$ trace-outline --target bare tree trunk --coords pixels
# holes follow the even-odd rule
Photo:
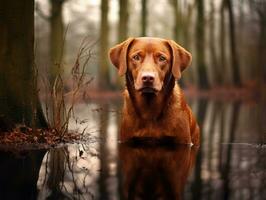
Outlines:
[[[257,70],[253,70],[250,66],[254,66],[250,62],[248,57],[246,57],[246,53],[247,46],[246,41],[246,37],[245,33],[248,31],[246,31],[245,22],[247,21],[246,16],[245,6],[246,4],[246,0],[239,0],[236,13],[238,13],[236,19],[235,23],[236,25],[236,35],[237,33],[236,39],[237,49],[239,60],[239,75],[241,82],[242,86],[244,82],[250,81],[251,77],[255,77],[254,76]],[[245,57],[244,58],[242,58],[244,55]]]
[[[141,17],[142,23],[141,22],[142,29],[141,35],[143,36],[146,36],[147,34],[147,1],[149,0],[144,0],[140,1],[142,2],[142,10],[141,14],[143,15],[141,15],[142,19]]]
[[[196,54],[197,60],[198,69],[199,81],[199,87],[205,89],[209,87],[209,83],[208,81],[206,65],[205,60],[205,29],[204,10],[204,0],[198,0],[196,1],[197,7],[197,13],[196,32],[196,46],[197,56]]]
[[[119,33],[119,37],[118,42],[122,42],[123,41],[127,38],[128,32],[128,22],[129,18],[128,9],[128,0],[119,0],[119,31],[118,29]]]
[[[266,56],[266,15],[265,13],[265,17],[260,20],[260,27],[259,44],[259,67],[261,70],[261,81],[262,79],[265,84],[266,82],[266,66],[265,68],[266,59],[265,54]]]
[[[127,38],[128,34],[128,23],[129,19],[128,6],[128,0],[119,0],[119,19],[118,36],[118,43],[122,42],[123,41]],[[116,75],[116,84],[118,89],[122,89],[123,87],[124,79],[117,74]]]
[[[229,67],[226,61],[227,57],[226,56],[226,47],[227,47],[226,43],[226,39],[227,33],[226,35],[225,17],[225,1],[227,0],[223,0],[221,3],[220,12],[220,51],[220,62],[218,74],[222,85],[228,85],[232,84],[233,80],[232,82],[231,70],[229,70],[230,66]]]
[[[192,23],[192,17],[194,9],[193,8],[193,4],[187,4],[187,12],[186,16],[183,17],[182,28],[183,29],[182,34],[183,40],[183,44],[186,49],[191,49],[192,43],[191,45],[192,36],[191,31],[192,33],[190,24]],[[191,70],[186,72],[183,77],[183,82],[185,86],[188,85],[194,85],[198,84],[195,82],[197,82],[195,77],[197,76],[197,69],[192,68]]]
[[[99,66],[99,74],[98,78],[99,82],[99,85],[101,89],[106,89],[110,88],[110,78],[108,60],[108,56],[107,58],[108,52],[108,48],[109,44],[108,40],[109,32],[108,17],[109,5],[108,0],[102,0],[101,3],[101,16],[100,35],[100,40]]]
[[[241,82],[239,70],[239,63],[238,59],[236,42],[235,37],[235,26],[233,9],[231,0],[225,0],[225,7],[226,7],[228,11],[229,21],[229,27],[230,41],[232,61],[232,65],[233,81],[235,86],[241,86]]]
[[[3,118],[16,124],[17,123],[25,124],[29,126],[35,125],[35,119],[38,126],[46,126],[46,122],[43,115],[37,96],[36,81],[36,75],[34,69],[34,0],[22,0],[18,1],[14,0],[9,1],[0,1],[0,11],[1,15],[0,20],[0,122],[2,117]]]
[[[258,48],[258,52],[259,62],[258,64],[260,69],[259,71],[260,75],[259,79],[260,79],[262,83],[266,83],[266,66],[265,68],[266,58],[265,56],[266,52],[266,2],[262,0],[258,1],[253,3],[256,11],[258,15],[259,19],[259,25],[260,31],[259,35]]]
[[[266,66],[265,68],[266,58],[265,56],[266,52],[266,3],[264,0],[260,0],[254,1],[256,0],[250,0],[250,5],[253,10],[257,13],[259,20],[259,29],[260,29],[258,41],[258,50],[257,50],[258,60],[256,64],[257,66],[255,74],[258,80],[260,89],[259,89],[261,93],[263,98],[264,98],[266,93],[265,90],[264,85],[266,82]]]
[[[173,31],[174,39],[176,42],[180,41],[181,31],[182,30],[181,23],[181,18],[182,16],[180,12],[179,4],[179,0],[169,0],[171,1],[174,12],[174,29]]]
[[[184,44],[185,48],[189,48],[191,44],[191,39],[190,28],[189,30],[192,18],[193,10],[194,12],[193,6],[192,4],[188,4],[187,7],[187,14],[184,18],[183,16],[184,22],[182,24],[183,32]]]
[[[64,115],[62,107],[63,95],[63,84],[61,80],[55,82],[56,78],[63,73],[63,64],[62,66],[64,51],[64,28],[62,11],[64,0],[50,0],[51,9],[51,13],[49,18],[50,26],[50,54],[51,62],[49,78],[50,84],[50,89],[55,88],[57,95],[53,96],[51,100],[51,109],[53,113],[52,116],[52,127],[61,127],[64,120]]]
[[[219,73],[219,79],[221,79],[221,84],[224,84],[225,82],[225,80],[222,80],[222,78],[221,74],[222,70],[225,65],[225,31],[224,29],[225,25],[224,6],[224,0],[221,5],[220,12],[220,57],[221,55],[220,59],[220,63],[219,70],[218,75]]]
[[[181,42],[181,38],[182,34],[181,36],[182,31],[181,31],[183,27],[182,26],[182,19],[181,19],[182,17],[179,5],[179,0],[170,0],[170,3],[173,8],[174,12],[174,21],[173,34],[173,38],[176,42],[180,43]],[[185,79],[183,78],[179,80],[179,84],[182,86],[186,85],[185,84]]]
[[[209,31],[209,37],[210,53],[211,59],[210,57],[211,63],[211,67],[210,65],[211,71],[210,76],[210,83],[213,88],[216,85],[221,84],[221,80],[218,78],[220,78],[218,75],[218,66],[216,48],[215,43],[216,45],[215,38],[215,18],[215,6],[214,1],[210,1],[210,6],[211,12],[210,10]]]
[[[58,74],[62,72],[62,67],[61,69],[60,65],[62,62],[64,50],[64,28],[62,12],[62,8],[64,0],[50,0],[51,8],[51,13],[49,23],[50,21],[50,56],[51,60],[50,73],[50,83],[53,84],[55,79]]]

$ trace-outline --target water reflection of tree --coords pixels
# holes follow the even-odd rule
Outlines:
[[[113,199],[117,198],[119,190],[119,173],[117,170],[118,163],[117,154],[117,141],[118,127],[119,121],[118,123],[119,113],[115,104],[111,105],[106,104],[102,104],[100,114],[99,112],[100,134],[99,148],[100,156],[100,175],[98,180],[99,188],[99,199]],[[115,125],[116,129],[113,129]]]
[[[100,121],[99,119],[101,129],[100,132],[101,139],[100,144],[100,161],[101,171],[99,179],[99,189],[100,199],[103,200],[109,200],[107,188],[108,187],[107,182],[109,176],[108,172],[109,172],[108,168],[107,155],[108,153],[106,147],[107,130],[108,122],[108,105],[104,105],[102,108],[102,110],[100,113]]]
[[[117,110],[120,105],[115,104],[111,106],[107,104],[99,105],[101,107],[93,110],[97,113],[94,116],[100,130],[99,134],[99,138],[91,138],[86,136],[87,144],[81,144],[69,145],[65,147],[54,149],[47,153],[43,161],[42,167],[38,184],[40,192],[39,197],[42,198],[57,198],[61,197],[66,198],[105,199],[112,199],[118,197],[117,156],[116,147],[117,139],[116,124],[118,123],[119,113]]]
[[[45,151],[39,150],[37,151],[27,151],[16,154],[12,152],[0,152],[0,164],[1,162],[0,169],[1,173],[0,178],[0,199],[24,199],[31,200],[37,199],[38,190],[37,189],[37,184],[39,172]]]
[[[261,198],[265,190],[263,186],[265,178],[264,170],[265,162],[261,160],[261,156],[265,154],[265,150],[252,144],[259,143],[261,139],[260,134],[261,126],[256,117],[260,112],[261,108],[257,105],[240,104],[239,102],[234,102],[227,104],[221,102],[209,101],[206,107],[205,116],[201,130],[201,148],[197,160],[193,175],[189,181],[190,183],[186,191],[185,195],[189,200],[192,193],[192,199],[203,199],[221,197],[225,199],[242,197],[245,193],[247,198]],[[257,193],[256,191],[262,191]]]
[[[62,189],[62,185],[61,183],[63,182],[65,173],[65,163],[66,157],[65,152],[65,148],[62,148],[58,149],[53,149],[49,151],[49,159],[50,157],[49,166],[50,172],[47,181],[47,185],[51,192],[47,199],[59,199],[66,198],[66,195],[63,194]]]
[[[230,143],[227,147],[226,157],[225,166],[223,167],[222,168],[221,174],[224,182],[224,191],[223,195],[224,199],[228,199],[230,195],[230,176],[232,157],[232,144],[234,143],[236,131],[237,122],[239,110],[239,103],[237,102],[233,104],[232,113],[231,122],[229,130],[229,136],[228,143]]]
[[[192,185],[193,197],[191,198],[195,199],[199,199],[201,198],[202,182],[201,174],[202,168],[202,148],[203,148],[202,144],[205,138],[202,132],[203,128],[203,123],[205,119],[207,102],[202,100],[202,101],[199,102],[197,116],[197,120],[199,124],[201,132],[200,141],[200,146],[197,157],[196,156],[196,161],[194,175],[194,182]]]
[[[185,199],[190,199],[191,195],[196,199],[201,199],[212,198],[216,196],[233,197],[243,193],[244,190],[249,191],[249,195],[258,190],[263,191],[263,175],[261,174],[265,165],[264,161],[259,159],[259,155],[265,155],[262,150],[258,152],[256,148],[238,148],[239,146],[232,145],[227,143],[245,141],[248,136],[248,141],[258,142],[261,138],[257,130],[261,127],[254,125],[256,120],[254,117],[260,111],[259,107],[242,104],[224,104],[220,102],[211,101],[209,102],[200,102],[197,108],[199,121],[202,126],[202,138],[201,151],[193,174],[189,179],[185,194]],[[123,171],[113,171],[112,166],[117,163],[116,156],[110,150],[108,142],[110,138],[110,124],[113,123],[110,117],[113,115],[111,107],[101,106],[99,113],[99,124],[102,128],[101,139],[99,143],[101,146],[101,169],[99,174],[99,168],[90,168],[91,164],[90,160],[99,159],[99,154],[92,151],[89,143],[86,147],[79,147],[79,150],[68,147],[65,160],[65,167],[64,178],[60,185],[62,189],[62,193],[68,197],[78,197],[110,199],[117,197],[118,193],[123,194],[124,182],[123,175]],[[90,177],[94,177],[93,181],[89,182]],[[254,134],[251,140],[250,139],[250,133]],[[254,174],[259,177],[254,180]],[[83,161],[82,167],[78,162]],[[240,167],[247,164],[247,168]],[[122,166],[119,162],[116,166]],[[48,168],[52,164],[47,164]],[[247,163],[246,159],[250,160]]]
[[[97,196],[96,189],[96,179],[98,175],[98,153],[93,144],[87,145],[86,144],[80,145],[76,145],[54,149],[47,153],[43,160],[42,167],[39,174],[38,186],[39,190],[39,199],[71,199],[75,198],[80,199],[92,199]]]

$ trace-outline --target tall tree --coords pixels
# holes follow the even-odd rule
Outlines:
[[[220,56],[219,69],[217,73],[218,73],[221,79],[221,84],[224,85],[232,85],[233,83],[232,73],[231,64],[226,60],[228,60],[226,51],[229,47],[228,46],[227,39],[228,35],[226,23],[227,19],[225,14],[226,9],[225,4],[225,0],[222,0],[220,7],[220,27],[219,34]]]
[[[180,43],[181,41],[181,31],[183,27],[182,26],[182,19],[181,19],[182,17],[179,4],[179,0],[170,0],[170,4],[172,5],[174,12],[174,23],[173,34],[173,38],[176,42]],[[180,78],[179,83],[181,86],[185,85],[185,79],[181,79]]]
[[[197,13],[196,32],[196,49],[197,53],[196,54],[198,69],[199,83],[199,87],[204,89],[209,87],[207,72],[205,60],[205,28],[204,9],[204,0],[196,0],[197,9]]]
[[[128,21],[129,17],[128,10],[128,0],[119,0],[119,27],[118,31],[119,37],[118,35],[119,41],[117,42],[121,42],[127,38],[128,32]]]
[[[220,47],[220,61],[219,70],[218,74],[222,74],[222,70],[221,70],[225,65],[225,22],[224,5],[224,1],[222,1],[220,8],[220,33],[219,37],[220,39],[219,43]],[[221,84],[223,84],[227,81],[223,79],[222,80],[222,76],[221,79]],[[225,76],[225,77],[229,78],[226,76]]]
[[[232,0],[224,0],[225,2],[225,6],[228,12],[229,22],[229,27],[230,45],[231,55],[231,59],[233,78],[234,85],[238,86],[242,85],[241,84],[239,69],[239,63],[238,59],[236,42],[235,35],[235,20],[233,10]]]
[[[108,0],[101,0],[101,15],[100,34],[100,43],[99,66],[99,74],[98,78],[99,82],[99,87],[100,85],[101,89],[108,89],[110,86],[110,78],[108,60],[107,56],[108,52],[108,43],[109,45],[108,38],[109,32],[108,17],[109,5]]]
[[[37,125],[45,126],[46,124],[37,96],[36,83],[36,75],[34,69],[34,0],[22,0],[18,1],[14,0],[8,1],[0,1],[0,11],[1,15],[0,20],[0,118],[9,120],[15,124],[18,123],[25,124],[29,126],[33,126],[36,118]]]
[[[174,31],[173,29],[174,40],[178,42],[179,40],[180,42],[180,38],[182,27],[181,27],[182,25],[182,20],[181,18],[182,16],[180,12],[179,0],[170,0],[171,3],[174,11]]]
[[[191,29],[192,17],[194,10],[194,3],[189,3],[185,1],[184,3],[184,7],[186,11],[184,14],[186,15],[182,18],[182,34],[183,44],[182,44],[185,48],[189,50],[192,49],[192,39],[190,39],[194,36],[190,33],[192,32]],[[196,85],[197,69],[193,68],[192,68],[186,72],[183,77],[183,81],[184,85],[187,85],[192,84]]]
[[[128,10],[129,4],[128,6],[129,1],[127,0],[119,0],[119,16],[118,33],[118,43],[122,42],[123,41],[127,38],[128,34],[128,27],[129,15]],[[115,78],[116,76],[116,88],[121,89],[123,86],[124,79],[121,77],[116,73]]]
[[[215,13],[215,5],[214,1],[210,1],[210,6],[209,25],[209,43],[211,60],[211,64],[210,69],[211,67],[210,80],[210,85],[213,86],[221,83],[220,77],[218,72],[218,63],[217,59],[216,48],[215,43],[216,45],[215,38],[215,26],[216,22]]]
[[[183,22],[182,20],[183,37],[184,44],[185,48],[189,48],[191,45],[191,36],[190,32],[191,33],[190,29],[191,25],[192,17],[194,9],[193,10],[194,6],[194,3],[185,3],[185,9],[187,10],[186,15],[182,18]]]
[[[142,0],[141,2],[142,6],[141,15],[141,21],[142,19],[141,24],[141,29],[142,27],[141,31],[141,35],[143,36],[146,36],[147,34],[147,11],[148,13],[147,8],[147,1],[149,0]]]
[[[50,28],[50,55],[51,59],[50,74],[50,82],[52,85],[55,79],[55,78],[58,74],[62,72],[62,67],[61,69],[60,65],[62,62],[64,50],[64,28],[62,11],[64,0],[50,0],[51,10],[51,14],[49,18]]]
[[[251,7],[256,11],[259,21],[259,29],[260,29],[258,41],[258,64],[259,66],[257,72],[260,79],[262,81],[266,82],[266,66],[265,68],[266,58],[265,56],[266,52],[266,2],[263,0],[250,0]]]

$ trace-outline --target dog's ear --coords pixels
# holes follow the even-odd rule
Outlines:
[[[169,40],[167,41],[171,48],[172,52],[172,72],[174,76],[176,79],[180,79],[181,77],[181,72],[189,66],[192,60],[192,56],[189,52],[179,45],[174,41],[173,40]]]
[[[133,42],[134,38],[128,38],[128,39],[112,48],[109,51],[109,57],[112,63],[118,70],[118,74],[121,76],[125,74],[127,70],[127,54],[129,45]]]

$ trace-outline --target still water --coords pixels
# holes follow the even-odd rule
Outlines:
[[[71,129],[83,132],[87,142],[76,144],[71,144],[48,150],[40,150],[20,152],[0,152],[0,199],[89,199],[113,200],[120,199],[143,199],[147,200],[180,199],[220,199],[259,200],[266,199],[266,154],[265,137],[266,123],[265,105],[254,102],[220,102],[209,100],[190,100],[189,102],[196,116],[201,127],[201,145],[199,149],[183,145],[176,146],[158,145],[149,146],[118,144],[119,121],[121,117],[121,100],[105,102],[83,103],[76,106],[75,111],[75,116],[70,125]]]

